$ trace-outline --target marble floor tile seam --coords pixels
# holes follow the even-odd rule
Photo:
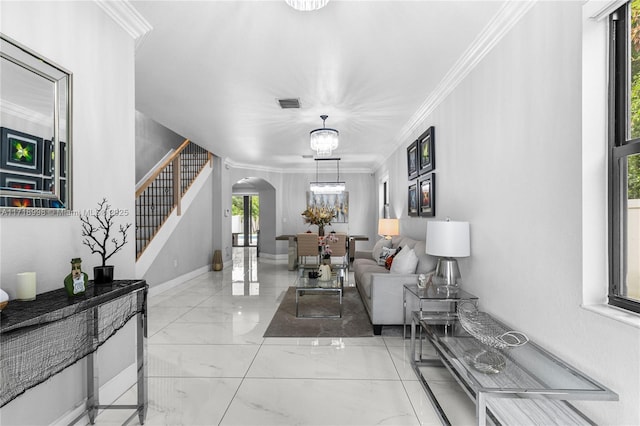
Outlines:
[[[154,346],[192,346],[196,347],[209,346],[223,347],[228,346],[228,347],[247,346],[261,347],[263,343],[200,343],[196,342],[192,343],[182,343],[178,342],[172,343],[152,342],[148,342],[147,346],[150,348]]]
[[[154,346],[192,346],[196,347],[211,346],[257,346],[259,347],[263,345],[260,343],[249,343],[245,342],[237,343],[228,342],[224,343],[212,343],[202,342],[204,343],[192,342],[187,343],[181,342],[170,343],[154,342],[148,342],[148,347],[150,348]]]
[[[281,381],[285,382],[298,381],[310,382],[308,381],[319,382],[365,382],[388,383],[400,383],[404,381],[400,378],[396,379],[384,378],[351,378],[329,377],[284,377],[286,376],[276,377],[245,376],[241,378],[243,383],[246,381]],[[201,379],[220,379],[237,378],[239,377],[204,377]],[[189,376],[187,377],[171,377],[169,378],[182,379],[186,378],[190,379],[194,377]]]
[[[402,382],[402,386],[404,390],[406,396],[413,410],[416,417],[421,423],[422,425],[421,416],[421,412],[420,407],[416,407],[410,391],[407,387],[404,380]]]
[[[351,338],[337,337],[302,338],[294,337],[266,337],[263,344],[270,346],[323,347],[335,347],[340,346],[349,347],[347,346],[366,347],[381,347],[385,345],[378,339],[370,337]],[[291,341],[287,341],[284,339],[291,339]],[[313,342],[313,340],[318,340],[318,342]]]
[[[165,379],[174,379],[205,380],[218,380],[231,379],[243,380],[247,377],[244,375],[157,375],[149,374],[147,377],[150,379],[160,380]],[[249,377],[252,379],[254,377]]]

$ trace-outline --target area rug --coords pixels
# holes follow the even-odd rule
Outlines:
[[[373,329],[367,313],[356,288],[351,287],[343,289],[343,318],[296,318],[295,287],[290,287],[286,292],[280,305],[263,336],[266,337],[364,337],[373,336]],[[339,311],[338,295],[331,295],[306,294],[300,298],[300,313],[304,315],[336,315]]]

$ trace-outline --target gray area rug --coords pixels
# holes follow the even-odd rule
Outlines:
[[[264,337],[366,337],[373,336],[373,329],[367,313],[356,288],[351,287],[343,289],[343,318],[296,318],[295,287],[290,287],[285,294],[281,303],[264,334]],[[300,313],[304,315],[336,315],[339,311],[338,295],[306,294],[300,298]]]

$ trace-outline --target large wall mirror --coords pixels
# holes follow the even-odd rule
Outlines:
[[[72,77],[70,73],[0,33],[0,210],[0,214],[7,214],[7,209],[16,214],[37,215],[71,208],[72,197],[71,190],[71,89]]]

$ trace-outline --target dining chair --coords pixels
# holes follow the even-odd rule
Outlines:
[[[332,234],[336,237],[336,241],[332,242],[327,240],[327,245],[331,250],[332,265],[336,263],[332,259],[334,258],[340,258],[340,265],[348,266],[348,257],[347,238],[348,238],[346,233],[336,233]]]
[[[318,267],[319,265],[320,257],[318,239],[318,233],[297,233],[297,252],[299,268],[301,271],[305,267]],[[311,256],[314,260],[313,264],[308,262],[308,261]]]

